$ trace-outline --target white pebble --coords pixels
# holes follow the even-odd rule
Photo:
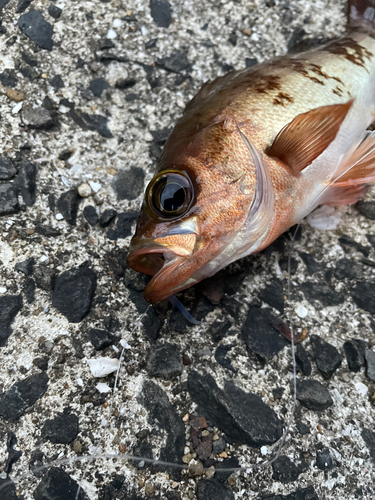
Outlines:
[[[147,36],[148,34],[148,29],[144,26],[141,27],[141,32],[143,36]]]
[[[70,170],[70,173],[74,175],[75,177],[79,175],[82,171],[82,165],[77,163],[78,164],[74,164]]]
[[[92,193],[90,185],[86,183],[82,183],[78,188],[78,192],[81,197],[85,198],[89,197]]]
[[[14,114],[17,114],[22,108],[23,103],[22,101],[20,102],[13,107],[11,111],[13,115]]]
[[[83,387],[84,385],[83,380],[81,378],[77,378],[77,379],[76,381],[78,386]]]
[[[305,318],[307,316],[308,312],[307,308],[305,307],[301,304],[299,304],[296,309],[296,314],[301,318]]]
[[[60,105],[58,109],[60,110],[58,111],[64,114],[68,113],[70,110],[70,108],[66,106],[62,105]]]
[[[114,372],[118,369],[119,365],[119,360],[115,358],[114,359],[107,357],[100,357],[96,359],[88,359],[87,362],[90,368],[92,375],[97,378],[102,377]]]
[[[96,193],[100,190],[102,186],[100,185],[102,184],[93,181],[89,181],[89,185],[90,185],[92,190]]]
[[[260,450],[262,455],[264,456],[270,453],[269,449],[266,446],[262,446]]]
[[[116,32],[112,29],[109,29],[107,34],[107,38],[109,39],[113,39],[117,37],[117,36]]]
[[[120,341],[120,345],[121,344],[123,348],[127,349],[131,349],[131,347],[125,339],[121,339]]]
[[[0,287],[0,294],[3,294],[7,292],[7,288],[5,287]]]
[[[97,390],[101,393],[107,393],[111,391],[111,388],[105,383],[100,382],[95,386]]]
[[[355,384],[355,388],[359,394],[363,395],[361,396],[366,396],[368,392],[368,387],[364,384],[360,382],[356,383]]]
[[[117,18],[115,19],[114,19],[112,24],[114,28],[118,28],[122,26],[122,22],[121,19]]]
[[[63,220],[64,218],[62,214],[61,213],[57,213],[55,216],[56,220]]]

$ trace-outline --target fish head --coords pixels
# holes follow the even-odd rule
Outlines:
[[[157,173],[147,186],[135,234],[131,242],[128,258],[129,266],[135,270],[153,276],[144,292],[145,299],[151,303],[155,303],[191,286],[212,275],[237,258],[241,254],[249,210],[255,197],[256,189],[256,170],[252,158],[238,133],[233,135],[223,130],[224,124],[218,124],[206,131],[203,137],[189,145],[184,154],[178,156],[178,163],[171,163],[164,151]]]

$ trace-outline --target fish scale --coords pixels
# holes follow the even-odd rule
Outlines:
[[[187,106],[166,144],[158,164],[156,175],[148,186],[128,258],[129,265],[135,270],[154,275],[145,290],[145,298],[153,304],[212,275],[233,261],[263,249],[294,224],[299,222],[321,203],[340,205],[354,203],[367,192],[367,183],[375,181],[375,135],[365,131],[375,117],[375,0],[349,0],[349,29],[344,36],[321,47],[302,53],[284,56],[244,70],[234,71],[211,82],[207,82]],[[180,205],[172,197],[174,188],[179,193]]]

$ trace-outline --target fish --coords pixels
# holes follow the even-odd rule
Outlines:
[[[144,298],[153,305],[213,275],[232,262],[264,249],[289,228],[298,223],[319,205],[326,204],[334,206],[352,204],[365,195],[371,182],[375,181],[375,133],[367,130],[375,120],[375,0],[348,0],[348,27],[344,36],[319,47],[297,54],[288,54],[247,69],[233,71],[205,84],[188,104],[166,143],[157,165],[155,175],[147,186],[136,229],[129,248],[128,263],[132,269],[152,276],[144,291]]]

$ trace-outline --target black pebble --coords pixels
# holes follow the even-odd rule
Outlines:
[[[19,169],[19,173],[17,177],[16,183],[20,191],[24,201],[27,206],[31,206],[35,203],[36,199],[36,166],[32,163],[27,160],[22,160]]]
[[[367,377],[371,380],[375,382],[375,352],[369,349],[366,349],[365,353],[366,367],[366,371]]]
[[[64,413],[58,415],[53,419],[47,420],[44,425],[41,431],[41,435],[46,439],[54,443],[68,444],[75,440],[78,434],[79,430],[78,417],[72,413],[68,414]]]
[[[145,43],[145,46],[146,50],[156,47],[157,41],[159,39],[155,38],[152,38],[154,39],[151,39]]]
[[[375,463],[375,432],[367,428],[363,428],[361,435],[368,449],[369,449],[370,455],[374,463]]]
[[[331,344],[325,341],[316,335],[311,335],[311,342],[313,349],[313,355],[318,369],[321,373],[325,379],[329,379],[341,364],[342,360],[341,356],[336,348]]]
[[[66,149],[59,153],[58,158],[59,159],[66,162],[74,153],[75,150],[73,149]]]
[[[107,232],[107,236],[110,240],[115,241],[115,240],[125,238],[131,235],[132,229],[132,223],[135,221],[139,214],[136,212],[127,212],[123,213],[120,213],[117,220],[117,224],[115,229],[110,228]]]
[[[97,97],[101,97],[103,91],[111,87],[110,86],[109,84],[105,79],[101,78],[98,78],[93,80],[90,83],[89,88],[93,94]]]
[[[216,321],[212,324],[209,327],[209,332],[211,335],[212,339],[215,344],[219,343],[228,333],[232,325],[230,320],[228,319],[230,318],[225,318],[224,321]]]
[[[310,428],[304,423],[299,420],[298,420],[294,423],[296,423],[296,427],[300,435],[302,435],[302,436],[310,434]]]
[[[0,74],[0,83],[5,87],[10,87],[14,88],[16,85],[18,81],[18,80],[10,70],[7,70]]]
[[[23,304],[22,295],[4,295],[0,297],[0,348],[6,344],[6,341],[12,332],[11,324],[18,313],[22,308]]]
[[[55,75],[50,82],[51,85],[57,90],[59,90],[65,87],[65,85],[61,76],[62,75]]]
[[[127,199],[128,200],[133,200],[137,198],[143,191],[145,174],[143,170],[139,167],[132,167],[127,170],[122,170],[118,173],[113,182],[112,186],[116,193],[119,200]]]
[[[182,357],[177,345],[166,343],[155,348],[153,348],[149,351],[146,366],[147,373],[151,376],[166,379],[173,379],[180,375],[181,375],[183,368]]]
[[[21,497],[18,496],[16,488],[14,483],[8,478],[6,479],[0,479],[0,488],[2,495],[3,500],[17,500]],[[0,12],[3,6],[0,2]]]
[[[82,487],[64,471],[56,467],[50,467],[43,476],[40,482],[33,493],[34,500],[88,500],[88,497]]]
[[[41,225],[37,225],[36,227],[35,225],[35,232],[41,235],[49,238],[50,237],[56,237],[61,235],[62,234],[61,230],[54,228],[50,226]]]
[[[65,220],[71,225],[75,225],[80,201],[82,199],[78,193],[77,188],[73,188],[66,192],[61,195],[57,202],[57,207],[59,211],[64,217]]]
[[[237,44],[237,36],[235,32],[236,31],[233,31],[228,39],[228,42],[232,44],[232,46],[236,46]]]
[[[35,108],[23,111],[22,114],[23,121],[28,127],[39,130],[49,130],[54,127],[56,123],[55,119],[50,112],[51,110],[44,107],[38,107],[40,108]]]
[[[162,58],[156,60],[156,65],[165,69],[171,72],[178,73],[184,70],[190,70],[191,66],[190,62],[187,57],[186,53],[182,51],[175,51],[169,56]]]
[[[30,277],[25,280],[23,291],[24,293],[28,303],[33,303],[35,299],[35,281],[31,278]]]
[[[306,282],[301,284],[300,283],[300,288],[308,302],[314,304],[315,301],[319,301],[323,306],[337,306],[345,301],[345,295],[341,292],[336,292],[334,289],[323,283]]]
[[[280,280],[276,279],[271,283],[260,293],[259,298],[263,301],[270,305],[282,313],[284,312],[284,294],[282,285]]]
[[[215,478],[209,480],[203,479],[198,482],[196,489],[196,494],[197,500],[233,500],[236,498],[226,482],[223,482],[219,479],[215,477]],[[219,478],[221,475],[219,473]]]
[[[290,460],[286,455],[281,455],[272,463],[273,473],[273,479],[280,482],[285,483],[296,481],[301,473],[305,472],[308,468],[306,462],[301,462],[303,463],[297,465]]]
[[[295,355],[296,363],[298,368],[302,373],[303,375],[308,376],[311,374],[312,368],[310,360],[308,356],[307,352],[301,344],[297,344]]]
[[[43,396],[47,389],[49,378],[45,372],[41,372],[16,383],[5,393],[0,397],[0,415],[7,421],[13,422],[23,415],[28,407],[32,406],[35,402]]]
[[[55,106],[54,102],[49,96],[45,96],[42,102],[42,108],[46,109],[46,110],[50,111],[54,110],[54,106]]]
[[[48,358],[44,357],[38,357],[33,360],[33,365],[40,369],[40,370],[45,371],[48,369]]]
[[[168,0],[150,0],[151,15],[156,24],[160,27],[168,28],[172,21],[171,9],[170,4]]]
[[[15,268],[16,270],[21,272],[27,276],[30,276],[33,272],[34,267],[35,263],[35,259],[32,257],[25,260],[26,261],[19,262],[15,264]]]
[[[339,238],[339,242],[344,248],[345,250],[345,247],[351,247],[355,249],[356,251],[360,252],[367,257],[369,257],[368,256],[370,252],[370,248],[359,243],[358,243],[348,236],[344,235]]]
[[[138,94],[132,93],[129,94],[125,96],[125,101],[129,102],[133,102],[139,98]]]
[[[360,201],[356,203],[355,207],[359,212],[362,215],[368,218],[368,219],[375,220],[375,201],[366,201],[360,200]]]
[[[246,345],[247,349],[253,352],[262,358],[270,359],[274,356],[287,345],[287,340],[281,336],[271,324],[274,318],[269,309],[262,309],[252,305],[250,308],[242,330],[242,337]]]
[[[202,376],[193,371],[189,373],[188,384],[188,390],[193,401],[197,403],[202,414],[227,435],[236,441],[254,447],[259,447],[276,442],[282,436],[284,423],[277,416],[275,412],[256,395],[242,390],[231,381],[225,380],[223,390],[218,387],[212,376],[208,374]]]
[[[29,65],[33,67],[36,67],[38,63],[37,62],[35,59],[33,59],[32,55],[26,52],[21,52],[21,55],[24,62]]]
[[[102,136],[106,138],[112,138],[113,136],[111,132],[108,127],[108,117],[97,114],[95,115],[90,115],[78,109],[71,109],[68,116],[72,118],[74,122],[84,130],[91,130],[96,131]]]
[[[61,16],[62,10],[62,9],[52,4],[50,4],[48,8],[48,12],[50,16],[56,19],[57,19]]]
[[[98,221],[99,217],[95,207],[91,205],[84,207],[84,209],[83,214],[88,223],[92,226],[94,226]]]
[[[316,462],[316,466],[323,471],[332,469],[336,464],[336,461],[332,456],[330,452],[329,448],[325,448],[321,451],[317,452]]]
[[[100,40],[99,39],[98,48],[100,50],[110,49],[115,47],[115,45],[112,40],[105,38]]]
[[[320,267],[313,257],[313,256],[308,253],[303,252],[299,252],[299,255],[306,266],[307,273],[308,275],[312,275],[319,271]]]
[[[118,340],[116,336],[109,332],[105,330],[95,329],[91,329],[89,332],[89,337],[92,344],[94,348],[98,351],[103,350],[112,345]]]
[[[344,258],[337,261],[335,269],[333,273],[334,277],[339,280],[342,280],[346,278],[350,279],[361,278],[363,274],[363,267],[358,263],[346,258]]]
[[[161,451],[158,459],[175,463],[179,463],[184,452],[185,440],[185,428],[180,415],[175,408],[170,402],[167,395],[160,386],[151,381],[145,381],[137,399],[148,411],[149,421],[151,425],[157,425],[166,431],[166,445]],[[167,471],[172,479],[176,480],[181,477],[180,469],[172,468],[162,468]]]
[[[7,446],[8,456],[5,465],[4,470],[8,475],[12,470],[12,465],[17,462],[22,455],[22,451],[18,450],[15,450],[14,447],[17,443],[17,439],[16,435],[12,432],[8,432],[7,437],[7,443],[6,441]],[[2,498],[4,498],[3,495]],[[7,498],[6,496],[5,499]]]
[[[246,68],[250,68],[258,64],[258,60],[255,58],[245,58],[245,64]]]
[[[375,248],[375,235],[367,234],[366,233],[366,237],[371,245],[371,246]]]
[[[29,6],[31,4],[32,0],[19,0],[18,3],[16,11],[16,13],[21,13],[25,11]]]
[[[233,345],[220,345],[222,346],[218,346],[215,352],[215,359],[219,364],[225,368],[234,372],[236,372],[236,371],[232,365],[231,361],[227,354],[231,349]]]
[[[354,301],[358,307],[375,315],[375,283],[367,282],[357,282],[357,284],[354,288],[352,292],[352,296]]]
[[[311,410],[316,411],[322,411],[333,405],[333,401],[327,388],[322,384],[318,381],[313,379],[306,379],[297,381],[297,398],[300,403],[305,407]]]
[[[169,326],[171,330],[177,332],[181,333],[185,333],[187,330],[190,324],[186,318],[175,308],[173,308],[169,321]]]
[[[345,342],[343,348],[344,346],[344,351],[347,359],[348,365],[350,370],[354,372],[358,372],[365,362],[365,352],[367,343],[362,340],[356,339],[352,339]]]
[[[14,184],[9,183],[0,184],[0,216],[5,215],[10,215],[18,212],[20,208],[18,201],[17,193],[15,189]]]
[[[95,272],[86,266],[79,268],[73,268],[63,273],[56,277],[52,298],[52,305],[68,319],[71,323],[78,323],[89,313],[96,287],[97,278]]]
[[[133,78],[119,78],[115,83],[115,88],[123,90],[123,89],[127,89],[132,87],[137,83],[135,79]]]
[[[108,209],[104,211],[100,217],[99,222],[100,227],[104,228],[108,226],[114,219],[117,215],[117,211],[113,209]]]
[[[35,280],[37,287],[46,291],[51,291],[54,280],[55,274],[55,270],[47,265],[40,264],[34,271],[33,276]]]
[[[16,175],[17,171],[13,164],[12,160],[10,158],[3,156],[4,157],[0,157],[0,180],[7,180],[11,179]]]
[[[277,387],[273,389],[272,390],[272,394],[274,399],[276,400],[280,400],[282,397],[284,392],[284,388],[282,387]]]
[[[52,50],[53,44],[52,37],[53,33],[53,29],[50,23],[46,21],[41,11],[31,9],[25,14],[20,17],[18,21],[18,25],[22,32],[26,35],[40,47],[43,49]]]

